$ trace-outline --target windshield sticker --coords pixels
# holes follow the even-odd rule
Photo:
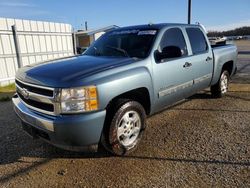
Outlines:
[[[156,34],[156,30],[146,30],[144,31],[140,31],[139,30],[138,35],[155,35]]]
[[[139,32],[139,30],[124,30],[122,31],[115,31],[110,34],[113,35],[117,35],[130,34],[135,34]]]

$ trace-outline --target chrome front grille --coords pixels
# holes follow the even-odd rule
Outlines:
[[[57,90],[53,88],[41,86],[24,82],[20,80],[16,79],[16,90],[18,95],[21,100],[27,107],[39,112],[51,115],[58,115],[59,103],[55,102],[57,101]]]

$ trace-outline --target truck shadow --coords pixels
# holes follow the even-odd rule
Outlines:
[[[191,96],[192,97],[187,98],[187,100],[198,99],[214,99],[216,98],[212,97],[211,93],[208,91],[203,91],[202,93],[198,93]]]
[[[2,144],[1,149],[2,154],[0,160],[0,166],[3,165],[15,163],[33,163],[36,165],[41,163],[39,162],[30,162],[22,159],[25,158],[49,159],[47,161],[58,158],[72,158],[70,159],[79,158],[100,158],[112,156],[111,154],[101,147],[100,148],[98,152],[79,152],[69,151],[54,147],[39,139],[38,140],[34,140],[26,135],[21,129],[21,134],[15,142],[11,141],[11,144],[7,145],[7,144]],[[19,139],[23,139],[23,141],[19,143]],[[15,132],[12,133],[15,134]]]
[[[209,91],[205,91],[201,93],[198,93],[188,98],[187,98],[186,102],[187,101],[195,99],[205,99],[218,100],[218,99],[213,97]],[[238,99],[246,101],[250,101],[250,98],[249,97],[247,98],[240,96],[233,95],[233,93],[250,93],[249,91],[228,91],[225,96],[226,97],[234,99]]]
[[[0,162],[0,168],[9,165],[14,163],[21,167],[16,169],[11,170],[10,173],[2,174],[0,177],[0,185],[4,184],[9,182],[17,177],[27,175],[31,171],[38,169],[42,166],[46,165],[49,166],[52,161],[56,159],[66,159],[70,160],[75,159],[83,159],[104,158],[113,156],[104,150],[100,150],[99,152],[95,153],[86,153],[88,152],[83,153],[67,151],[56,148],[40,140],[33,140],[26,135],[23,131],[20,136],[13,142],[12,140],[11,144],[4,144],[0,147],[0,151],[5,153],[1,155]],[[23,138],[23,141],[18,140]],[[14,135],[18,133],[13,132]],[[0,142],[1,140],[5,138],[1,138]]]

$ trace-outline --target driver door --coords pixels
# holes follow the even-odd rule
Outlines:
[[[156,60],[154,60],[155,65],[153,66],[153,70],[154,78],[153,76],[154,87],[156,102],[156,109],[161,109],[190,95],[192,91],[193,80],[192,71],[192,64],[191,60],[192,58],[188,56],[188,50],[185,38],[181,29],[179,28],[171,28],[167,29],[163,35],[158,48],[158,51],[161,52],[163,48],[172,46],[177,47],[181,50],[181,56],[176,58],[163,59],[159,62]]]

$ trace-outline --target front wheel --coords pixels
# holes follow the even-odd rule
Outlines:
[[[114,115],[112,119],[111,117],[111,122],[107,132],[106,130],[105,140],[106,148],[114,154],[117,155],[124,155],[134,150],[140,140],[142,136],[142,133],[145,128],[146,122],[146,116],[145,111],[142,105],[139,103],[135,101],[127,101],[118,107],[116,111],[113,115]]]
[[[227,70],[224,70],[221,75],[220,78],[220,79],[217,84],[216,84],[212,86],[211,87],[211,92],[213,97],[219,98],[223,97],[228,90],[229,80],[229,74]]]

